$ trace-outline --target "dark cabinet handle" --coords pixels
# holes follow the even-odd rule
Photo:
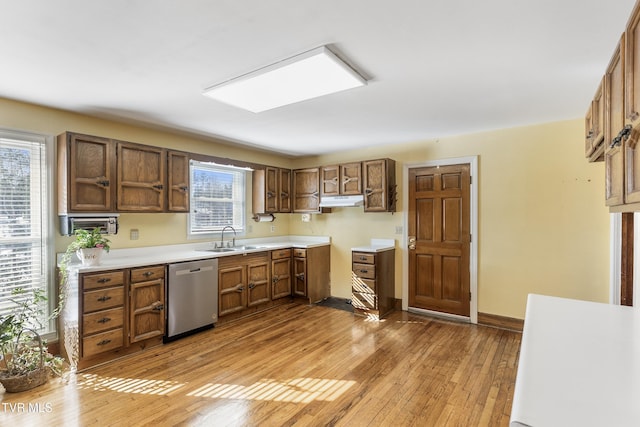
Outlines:
[[[106,283],[111,281],[111,279],[109,278],[101,278],[96,281],[99,283]]]
[[[253,289],[257,286],[253,283],[250,283],[248,287],[250,288],[248,289]]]
[[[164,309],[164,305],[161,303],[156,303],[153,307],[152,309],[155,310],[160,311]]]
[[[360,273],[368,273],[368,270],[361,270],[363,269],[359,270]]]
[[[289,193],[285,192],[281,192],[281,197],[288,197],[289,195]]]
[[[105,317],[101,319],[100,319],[96,322],[101,323],[103,324],[108,322],[111,321],[111,318]]]
[[[110,300],[112,298],[109,296],[102,296],[97,299],[98,301],[103,302]]]
[[[184,192],[187,192],[189,188],[186,186],[182,186],[178,188],[180,189],[180,190]]]
[[[279,280],[278,276],[274,276],[272,279],[272,283],[274,283],[274,284],[278,282]]]
[[[99,185],[106,187],[108,187],[110,183],[109,180],[100,180],[96,182]]]
[[[151,271],[148,271],[142,274],[146,277],[149,277],[153,275],[155,273]]]
[[[165,187],[161,184],[155,184],[157,185],[153,185],[152,187],[159,190],[161,190]]]
[[[110,339],[107,339],[103,340],[97,343],[97,345],[102,346],[110,343],[111,341]]]
[[[360,256],[360,260],[365,261],[367,260],[367,257],[363,256]]]
[[[270,198],[274,197],[274,193],[270,191],[269,190],[266,194],[267,197]]]

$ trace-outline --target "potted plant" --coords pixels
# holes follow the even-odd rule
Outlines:
[[[103,252],[109,252],[110,248],[110,241],[101,233],[99,228],[95,228],[91,230],[86,230],[80,229],[75,231],[75,240],[68,247],[65,256],[68,262],[72,253],[76,253],[83,265],[98,265]]]
[[[62,374],[65,362],[63,358],[51,355],[47,349],[46,343],[36,331],[42,328],[41,320],[47,300],[42,289],[28,290],[21,288],[12,290],[12,296],[9,300],[17,307],[12,313],[0,317],[0,382],[5,388],[7,392],[20,392],[36,387],[45,383],[51,373],[58,375]],[[49,319],[56,318],[61,309],[62,300]]]

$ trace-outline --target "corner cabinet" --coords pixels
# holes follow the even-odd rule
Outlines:
[[[395,161],[390,159],[380,159],[378,160],[362,161],[364,196],[364,212],[395,212],[396,208],[397,190],[395,168]]]
[[[291,170],[272,167],[267,167],[264,169],[253,170],[253,214],[268,213],[291,213]]]
[[[162,337],[165,332],[164,287],[165,265],[159,265],[132,269],[111,270],[69,275],[69,291],[64,310],[60,318],[60,347],[63,354],[74,368],[81,370],[130,354],[138,352],[148,347],[162,344]]]
[[[98,137],[67,132],[58,136],[57,141],[58,181],[58,214],[80,212],[113,212],[115,208],[116,186],[116,146],[111,140]]]

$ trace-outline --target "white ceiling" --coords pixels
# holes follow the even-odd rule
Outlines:
[[[634,5],[634,0],[167,0],[0,0],[0,96],[128,122],[136,122],[245,144],[295,156],[325,153],[376,145],[410,142],[472,132],[583,117]],[[207,87],[321,45],[330,45],[371,78],[367,86],[257,114],[251,113],[211,100],[200,93]]]

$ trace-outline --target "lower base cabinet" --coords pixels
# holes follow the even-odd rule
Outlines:
[[[219,317],[242,311],[246,308],[269,302],[271,298],[269,282],[269,252],[260,252],[241,255],[220,257],[218,263],[219,309]]]
[[[318,302],[331,296],[330,283],[330,246],[318,246],[320,247],[294,248],[293,253],[294,282],[293,291],[295,297],[300,297],[304,298],[310,303]]]
[[[140,351],[148,347],[161,344],[165,329],[164,291],[165,287],[165,265],[89,273],[77,275],[69,274],[69,289],[65,308],[60,318],[60,335],[61,351],[74,369],[81,370]]]
[[[395,248],[378,252],[352,252],[352,303],[355,314],[377,319],[381,319],[395,308]]]

